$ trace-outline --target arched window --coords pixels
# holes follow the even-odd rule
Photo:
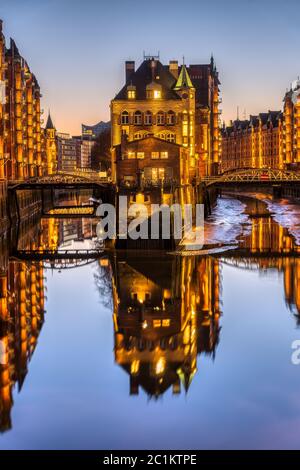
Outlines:
[[[144,120],[144,124],[147,125],[152,125],[152,115],[151,111],[147,111],[145,114]]]
[[[167,125],[174,125],[175,123],[175,113],[172,111],[168,111],[167,116]]]
[[[136,132],[134,135],[134,140],[137,140],[145,138],[149,136],[151,134],[147,132]]]
[[[163,112],[161,111],[160,110],[157,114],[157,125],[164,125],[165,121],[165,117]]]
[[[162,132],[157,135],[157,136],[159,139],[166,140],[166,133],[164,132]]]
[[[166,139],[168,142],[172,142],[175,143],[176,141],[176,135],[173,133],[167,133],[166,135]]]
[[[136,111],[134,114],[134,125],[141,125],[142,123],[142,115],[141,111]]]
[[[158,134],[157,137],[163,140],[167,140],[166,141],[175,143],[176,141],[176,134],[172,132],[162,132]]]
[[[129,113],[127,111],[123,111],[121,115],[121,124],[124,125],[128,125],[129,123]]]

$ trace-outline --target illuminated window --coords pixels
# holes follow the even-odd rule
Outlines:
[[[154,99],[160,99],[161,97],[161,91],[159,90],[154,90],[153,97],[154,95]]]
[[[160,153],[161,160],[162,159],[168,159],[168,152],[166,151],[164,151]]]
[[[127,95],[129,100],[130,99],[135,99],[135,90],[128,90]]]
[[[166,140],[170,142],[174,142],[172,143],[176,142],[176,135],[173,133],[168,133],[167,135],[166,133],[165,140]]]
[[[121,123],[122,125],[126,125],[129,124],[129,115],[127,111],[123,111],[121,115]]]
[[[187,136],[188,134],[188,124],[184,122],[182,126],[182,134],[183,136]]]
[[[165,133],[162,133],[158,134],[158,137],[163,140],[167,139],[166,138],[166,134]]]
[[[137,159],[144,159],[144,152],[137,152]]]
[[[151,158],[154,159],[159,159],[159,152],[155,152],[157,151],[151,153]]]
[[[140,362],[139,360],[133,360],[133,362],[131,364],[131,374],[133,375],[138,373],[139,372]]]
[[[159,320],[155,319],[154,321],[153,319],[153,327],[156,328],[160,328],[161,326],[161,322],[162,324],[161,320]]]
[[[140,111],[136,111],[134,114],[134,124],[137,125],[141,125],[142,123],[142,113]]]
[[[160,111],[160,112],[157,113],[157,125],[163,125],[165,121],[164,117],[164,113]]]
[[[145,125],[151,125],[152,123],[152,113],[149,111],[148,110],[145,114]]]
[[[175,113],[173,111],[169,111],[167,114],[167,125],[174,125],[175,123]]]
[[[152,168],[151,171],[151,177],[152,181],[164,180],[165,178],[165,169],[163,168]]]
[[[170,319],[163,319],[162,322],[162,327],[169,327],[170,325]]]
[[[135,159],[135,152],[128,152],[128,159]]]
[[[162,357],[156,362],[155,367],[155,373],[158,375],[163,374],[165,369],[166,363],[165,359]]]

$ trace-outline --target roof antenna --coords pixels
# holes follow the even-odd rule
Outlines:
[[[239,106],[237,106],[237,119],[239,122]]]

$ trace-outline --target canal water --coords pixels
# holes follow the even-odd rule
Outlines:
[[[1,242],[0,338],[1,342],[0,417],[0,449],[168,449],[293,448],[299,447],[300,409],[300,367],[293,358],[293,342],[300,339],[300,226],[299,209],[296,203],[288,200],[272,200],[267,195],[257,194],[255,198],[245,195],[221,197],[205,226],[205,255],[198,253],[162,256],[119,253],[99,259],[76,259],[44,261],[40,255],[44,251],[91,249],[95,247],[95,220],[49,219],[37,220]],[[19,259],[30,250],[33,258]]]

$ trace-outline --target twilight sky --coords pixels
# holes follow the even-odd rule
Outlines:
[[[262,112],[269,109],[280,109],[285,90],[300,73],[299,53],[300,39],[299,19],[300,15],[300,2],[296,0],[213,0],[84,0],[0,0],[0,17],[4,22],[4,31],[6,38],[13,37],[40,83],[43,95],[42,104],[46,114],[49,106],[57,129],[64,132],[80,133],[81,123],[92,124],[109,118],[109,102],[124,83],[124,60],[135,60],[138,66],[143,57],[143,52],[154,54],[160,51],[161,62],[168,63],[169,59],[177,59],[181,62],[184,54],[186,63],[208,63],[212,51],[220,74],[223,117],[226,121],[236,117],[238,105],[240,110],[240,116]]]

